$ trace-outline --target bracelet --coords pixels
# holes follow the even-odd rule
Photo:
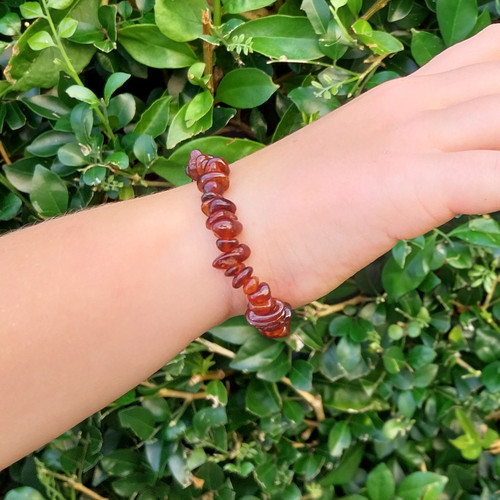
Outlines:
[[[192,150],[186,169],[187,175],[195,182],[202,195],[202,212],[208,217],[206,227],[212,230],[217,238],[217,247],[223,253],[214,260],[212,265],[216,268],[225,270],[225,275],[232,278],[232,287],[237,288],[242,287],[248,299],[248,306],[245,316],[248,323],[259,330],[262,335],[271,338],[285,337],[290,333],[291,307],[288,303],[272,297],[269,285],[253,275],[253,268],[244,264],[250,253],[250,248],[235,238],[244,229],[236,214],[236,204],[222,196],[229,186],[229,167],[226,161],[222,158],[206,155],[197,150]]]

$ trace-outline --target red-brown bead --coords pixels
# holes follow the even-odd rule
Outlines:
[[[234,276],[242,271],[245,267],[244,263],[239,262],[238,263],[225,270],[225,276],[231,277]]]
[[[242,224],[237,220],[222,219],[224,220],[219,220],[214,223],[211,228],[217,237],[221,239],[232,239],[236,237],[243,229]]]
[[[221,220],[237,221],[237,216],[232,212],[230,212],[226,210],[221,210],[219,211],[214,213],[207,218],[206,225],[207,229],[212,229],[213,225],[217,222]]]
[[[266,303],[271,297],[271,293],[269,285],[265,282],[261,282],[258,286],[256,291],[247,295],[248,299],[250,303],[255,305],[262,304]]]
[[[229,167],[226,161],[221,158],[213,157],[206,162],[204,172],[220,172],[226,175],[229,175],[230,171]]]
[[[231,251],[232,252],[224,253],[216,258],[213,262],[213,266],[220,269],[227,269],[233,266],[239,262],[242,262],[247,259],[250,254],[250,249],[246,244],[240,244]]]
[[[216,212],[220,210],[226,210],[235,213],[236,211],[236,205],[232,202],[222,197],[217,197],[210,201],[209,206],[209,214],[208,215]]]
[[[234,277],[232,281],[232,286],[235,288],[239,288],[244,285],[251,279],[253,271],[253,267],[247,266],[241,271],[236,275]]]
[[[243,284],[243,289],[244,293],[248,295],[257,291],[259,283],[259,279],[255,276],[252,276],[250,280],[244,285]]]
[[[229,188],[229,177],[221,172],[209,172],[205,173],[198,179],[197,184],[199,190],[207,192],[208,191],[204,188],[206,184],[214,182],[221,186],[222,192]]]
[[[234,249],[239,243],[240,242],[236,239],[225,240],[223,239],[218,239],[216,242],[217,248],[223,252],[228,252]]]

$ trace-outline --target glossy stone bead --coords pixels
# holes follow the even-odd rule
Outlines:
[[[248,295],[257,291],[259,283],[259,279],[255,276],[252,276],[250,280],[244,285],[243,284],[243,289],[244,293]]]
[[[240,262],[238,262],[238,263],[225,270],[225,276],[231,277],[234,276],[239,273],[245,268],[245,264]]]
[[[233,266],[239,262],[242,262],[247,259],[250,254],[250,248],[244,244],[240,244],[230,252],[222,254],[213,261],[212,265],[217,268],[222,269],[227,269]]]
[[[290,324],[286,324],[274,330],[265,330],[261,332],[261,334],[269,338],[282,338],[288,336],[290,333]]]
[[[230,212],[226,210],[221,210],[219,211],[214,213],[207,218],[206,225],[207,229],[212,229],[213,225],[218,221],[223,220],[237,221],[237,216],[232,212]]]
[[[245,315],[247,321],[250,325],[256,327],[264,336],[279,335],[283,335],[285,331],[289,331],[292,310],[290,305],[278,299],[275,299],[275,305],[270,313],[261,315],[257,314],[250,306]]]
[[[236,205],[232,201],[220,196],[213,199],[209,204],[209,214],[208,215],[216,212],[220,210],[226,210],[231,212],[236,213]]]
[[[212,230],[219,239],[231,239],[236,237],[243,229],[242,223],[237,220],[219,220],[215,222],[212,226]]]
[[[234,277],[232,281],[232,286],[235,288],[239,288],[244,285],[251,279],[253,271],[253,267],[247,266],[241,271],[236,275]]]
[[[234,249],[239,243],[240,242],[236,239],[225,240],[223,239],[218,239],[216,242],[217,248],[223,252],[228,252]]]
[[[203,185],[202,190],[200,189],[203,193],[212,193],[220,196],[224,194],[224,189],[222,185],[221,184],[214,181],[210,181]]]
[[[221,195],[216,193],[210,192],[206,192],[208,193],[203,193],[203,194],[201,198],[202,203],[201,206],[202,212],[207,216],[211,215],[210,214],[210,203],[216,199],[221,198]]]
[[[230,171],[229,167],[226,161],[221,158],[214,157],[207,160],[204,170],[206,172],[220,172],[226,175],[229,175]]]
[[[197,185],[200,191],[205,190],[204,187],[206,184],[215,182],[221,186],[223,191],[227,190],[229,186],[229,177],[221,172],[208,172],[210,173],[205,173],[197,180]]]
[[[257,290],[254,292],[247,295],[248,299],[251,304],[263,304],[271,298],[271,293],[269,285],[265,282],[261,282],[258,286]]]
[[[186,167],[186,173],[192,180],[198,181],[199,177],[203,174],[204,170],[202,166],[202,161],[207,157],[198,150],[192,150],[190,156],[188,163]]]
[[[256,315],[260,316],[269,314],[276,306],[276,301],[274,298],[270,297],[266,301],[259,304],[254,304],[250,303],[248,304],[248,308],[252,310]]]

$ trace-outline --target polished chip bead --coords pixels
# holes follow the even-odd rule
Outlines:
[[[220,239],[216,240],[216,244],[219,250],[223,252],[228,252],[232,250],[239,244],[239,242],[236,238],[228,240]]]
[[[219,220],[214,223],[211,228],[218,238],[223,239],[232,239],[236,237],[243,229],[242,223],[237,220],[223,219],[224,220]]]
[[[222,197],[217,197],[210,201],[209,206],[209,212],[207,215],[214,213],[220,210],[226,210],[235,213],[236,211],[236,206],[233,202]]]
[[[253,267],[247,266],[236,275],[234,277],[232,281],[232,286],[235,288],[239,288],[244,285],[251,279],[253,271]]]
[[[250,254],[250,248],[244,244],[240,244],[230,252],[224,253],[218,257],[213,261],[213,266],[220,269],[226,269],[234,265],[239,262],[242,262],[247,259]]]
[[[224,271],[225,276],[231,277],[234,276],[242,271],[245,267],[244,263],[239,262]]]
[[[256,276],[252,276],[250,280],[247,283],[243,285],[243,290],[246,295],[253,293],[258,290],[257,289],[259,284],[259,280]]]
[[[208,172],[210,173],[205,173],[198,179],[197,184],[200,191],[204,190],[204,187],[206,184],[215,182],[221,186],[223,191],[227,190],[229,186],[229,177],[221,172]]]
[[[255,305],[264,303],[271,298],[271,293],[269,285],[265,282],[261,282],[258,286],[256,291],[247,295],[248,299],[250,303]]]

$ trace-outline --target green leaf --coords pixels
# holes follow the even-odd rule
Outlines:
[[[291,371],[289,377],[293,387],[305,391],[310,391],[312,387],[312,366],[308,361],[299,359],[293,362]]]
[[[72,36],[76,30],[78,25],[78,21],[74,19],[67,17],[62,20],[57,29],[58,34],[62,38],[68,38]]]
[[[255,336],[248,339],[240,348],[231,362],[230,367],[237,370],[241,370],[256,371],[261,368],[270,364],[279,356],[284,347],[284,343],[274,341],[261,336]]]
[[[77,85],[72,85],[66,89],[66,93],[73,98],[91,105],[91,107],[99,107],[99,100],[95,93],[88,88]]]
[[[68,114],[71,109],[62,100],[55,96],[43,94],[45,95],[37,95],[27,98],[23,98],[22,102],[28,106],[32,111],[41,116],[50,120],[56,120]]]
[[[204,480],[204,488],[209,490],[216,491],[221,487],[223,483],[225,478],[223,470],[219,465],[213,462],[206,461],[196,472],[196,476]]]
[[[30,196],[31,203],[40,215],[44,217],[52,217],[60,215],[66,211],[68,204],[68,191],[66,185],[57,174],[38,164],[35,169],[32,181]]]
[[[432,472],[419,472],[421,471],[412,473],[401,482],[397,490],[397,495],[399,496],[404,500],[437,500],[439,496],[442,492],[448,480],[448,478]]]
[[[272,15],[249,21],[239,26],[230,35],[237,37],[241,35],[246,39],[252,37],[252,47],[254,51],[273,58],[285,61],[288,59],[313,60],[323,57],[318,42],[318,38],[308,19],[304,17],[296,17],[277,15]]]
[[[47,0],[48,7],[51,8],[59,10],[65,9],[69,7],[74,1],[75,0]]]
[[[481,379],[482,383],[484,384],[488,391],[492,393],[496,393],[500,391],[500,361],[496,361],[489,364],[482,370]]]
[[[40,31],[32,36],[28,39],[28,43],[31,49],[35,51],[39,51],[49,47],[56,46],[50,34],[46,31]]]
[[[445,45],[441,38],[429,32],[412,30],[411,51],[413,57],[418,65],[422,66],[431,60],[431,59],[444,50]]]
[[[24,158],[10,164],[3,165],[3,169],[8,180],[15,188],[22,192],[29,193],[31,189],[32,180],[36,166],[36,165],[40,163],[40,159],[31,157],[32,158]]]
[[[83,153],[80,145],[76,142],[72,142],[64,145],[59,148],[57,152],[57,156],[60,162],[65,165],[72,166],[83,166],[89,164],[89,159],[87,159]]]
[[[187,44],[174,41],[164,36],[155,25],[142,24],[140,25],[131,25],[121,28],[118,33],[118,40],[135,60],[141,63],[154,68],[178,68],[189,67],[197,60],[196,56],[192,50]]]
[[[119,420],[122,427],[130,429],[141,439],[145,440],[152,436],[154,429],[155,423],[153,415],[144,407],[134,406],[127,408],[121,409],[118,413]]]
[[[216,94],[216,99],[237,108],[252,108],[260,105],[267,101],[271,96],[279,88],[266,73],[256,68],[242,68],[228,72],[223,78],[219,84]]]
[[[245,402],[247,409],[260,417],[265,417],[277,412],[281,409],[281,398],[275,383],[266,382],[255,379],[251,379],[246,389]]]
[[[354,445],[344,453],[338,466],[333,470],[327,474],[324,478],[320,480],[320,484],[324,487],[335,485],[343,485],[350,482],[357,472],[364,454],[364,446],[358,443]]]
[[[37,490],[31,487],[27,486],[23,486],[11,490],[7,492],[6,497],[5,495],[4,500],[45,500],[44,496]]]
[[[195,125],[195,122],[199,120],[209,112],[212,108],[214,99],[210,91],[209,90],[205,90],[194,97],[188,104],[185,115],[185,120],[188,127]]]
[[[391,346],[384,352],[383,357],[383,361],[386,371],[391,374],[395,374],[399,372],[403,368],[405,364],[405,356],[402,350],[399,346]]]
[[[272,4],[276,0],[221,0],[224,7],[224,11],[230,14],[236,14],[262,8]]]
[[[51,130],[46,132],[45,132],[36,137],[26,149],[30,153],[36,156],[43,157],[50,157],[56,155],[59,147],[74,140],[73,134]]]
[[[223,383],[219,380],[211,380],[207,385],[205,391],[208,397],[208,399],[212,399],[215,405],[226,405],[228,401],[228,397],[227,390]]]
[[[205,114],[201,119],[189,126],[186,122],[186,116],[190,103],[190,101],[181,107],[181,109],[175,115],[169,128],[167,140],[167,148],[170,149],[176,146],[180,142],[209,129],[211,127],[213,115],[210,112]]]
[[[480,218],[475,218],[451,231],[448,236],[458,238],[470,243],[483,246],[497,247],[500,246],[500,224],[490,217],[478,217]]]
[[[72,109],[70,116],[70,121],[71,127],[78,141],[84,144],[88,144],[93,126],[93,113],[88,104],[84,103],[79,103]]]
[[[22,202],[20,198],[13,193],[9,193],[4,196],[0,196],[0,221],[6,221],[10,220],[16,216],[22,206]]]
[[[330,96],[329,98],[319,97],[317,95],[318,90],[311,86],[305,87],[298,87],[289,92],[288,96],[294,103],[300,111],[308,116],[316,116],[319,118],[325,115],[340,106],[340,102],[334,97]]]
[[[133,149],[134,154],[139,161],[145,165],[149,165],[157,156],[157,144],[151,136],[147,134],[141,134],[136,140],[134,144]]]
[[[194,149],[198,149],[202,151],[210,151],[210,154],[224,157],[229,164],[263,148],[263,144],[245,139],[238,139],[223,137],[207,137],[193,140],[181,146],[167,159],[160,157],[152,166],[153,171],[177,186],[183,185],[191,182],[191,179],[185,174],[185,169],[190,153]]]
[[[472,31],[476,23],[478,15],[478,9],[477,0],[436,0],[436,12],[438,24],[445,43],[449,46],[465,39]]]
[[[119,151],[117,151],[106,157],[106,163],[114,165],[120,169],[124,169],[128,168],[129,164],[129,159],[126,153]]]
[[[432,348],[425,345],[418,345],[412,348],[408,356],[408,361],[411,366],[416,370],[432,362],[436,358],[437,354]]]
[[[104,179],[108,170],[107,168],[101,165],[97,165],[86,169],[82,175],[82,179],[85,184],[89,186],[95,186],[101,183]]]
[[[37,2],[26,2],[20,6],[20,11],[23,18],[27,19],[44,18],[45,16],[39,3]]]
[[[164,35],[173,40],[179,42],[185,42],[193,40],[200,37],[203,33],[202,20],[202,11],[208,8],[205,0],[184,0],[180,2],[177,0],[156,0],[155,5],[155,18],[157,26]]]
[[[391,472],[385,463],[381,463],[369,472],[366,482],[367,489],[370,500],[389,500],[394,496],[395,490],[395,481]]]
[[[20,34],[21,30],[21,21],[18,14],[14,12],[9,12],[0,19],[0,34],[7,36],[15,36]]]
[[[388,22],[392,23],[397,22],[405,18],[411,11],[414,6],[414,0],[395,0],[391,2],[390,1],[387,18]]]
[[[111,75],[107,80],[104,89],[103,96],[106,104],[109,104],[109,101],[114,92],[124,84],[131,76],[129,73],[118,72]]]
[[[164,96],[153,102],[142,114],[134,129],[134,131],[140,134],[147,134],[155,138],[165,132],[168,125],[169,119],[170,103],[172,99],[172,96]]]
[[[35,17],[39,18],[21,35],[16,44],[16,49],[4,73],[8,82],[12,84],[12,90],[27,91],[35,87],[46,88],[54,87],[58,81],[62,67],[60,63],[61,55],[58,47],[52,47],[39,51],[33,51],[30,47],[28,41],[31,37],[42,31],[50,32],[50,27],[46,19],[41,19],[38,13]],[[100,0],[75,0],[67,11],[57,11],[53,13],[53,19],[56,29],[62,19],[66,16],[91,26],[99,26],[97,15],[97,6]],[[77,73],[87,66],[96,49],[93,45],[76,44],[64,38],[62,43],[68,57]]]
[[[347,372],[351,372],[361,360],[361,346],[359,343],[355,342],[348,337],[344,336],[340,340],[337,346],[337,357],[338,361],[341,365]]]
[[[257,373],[257,378],[271,382],[278,382],[289,373],[291,367],[291,363],[288,355],[283,351],[282,351],[278,357],[271,363],[259,369]]]
[[[351,444],[351,433],[350,428],[348,422],[344,421],[340,421],[335,423],[330,430],[328,437],[328,448],[330,452],[330,455],[337,458],[341,457],[345,449],[347,449]]]
[[[100,463],[104,471],[115,476],[125,476],[135,471],[139,464],[140,460],[138,453],[131,449],[118,449],[103,456]]]
[[[213,427],[224,425],[227,423],[227,416],[225,407],[221,406],[214,408],[210,407],[200,409],[202,410],[197,411],[193,418],[193,426],[198,437],[202,438],[206,436],[207,431]]]
[[[331,14],[328,5],[325,0],[302,0],[301,8],[306,14],[314,30],[318,35],[322,35],[326,33]]]
[[[358,34],[358,38],[376,54],[380,55],[396,53],[403,50],[404,48],[403,44],[394,36],[386,32],[375,30],[369,35]]]

